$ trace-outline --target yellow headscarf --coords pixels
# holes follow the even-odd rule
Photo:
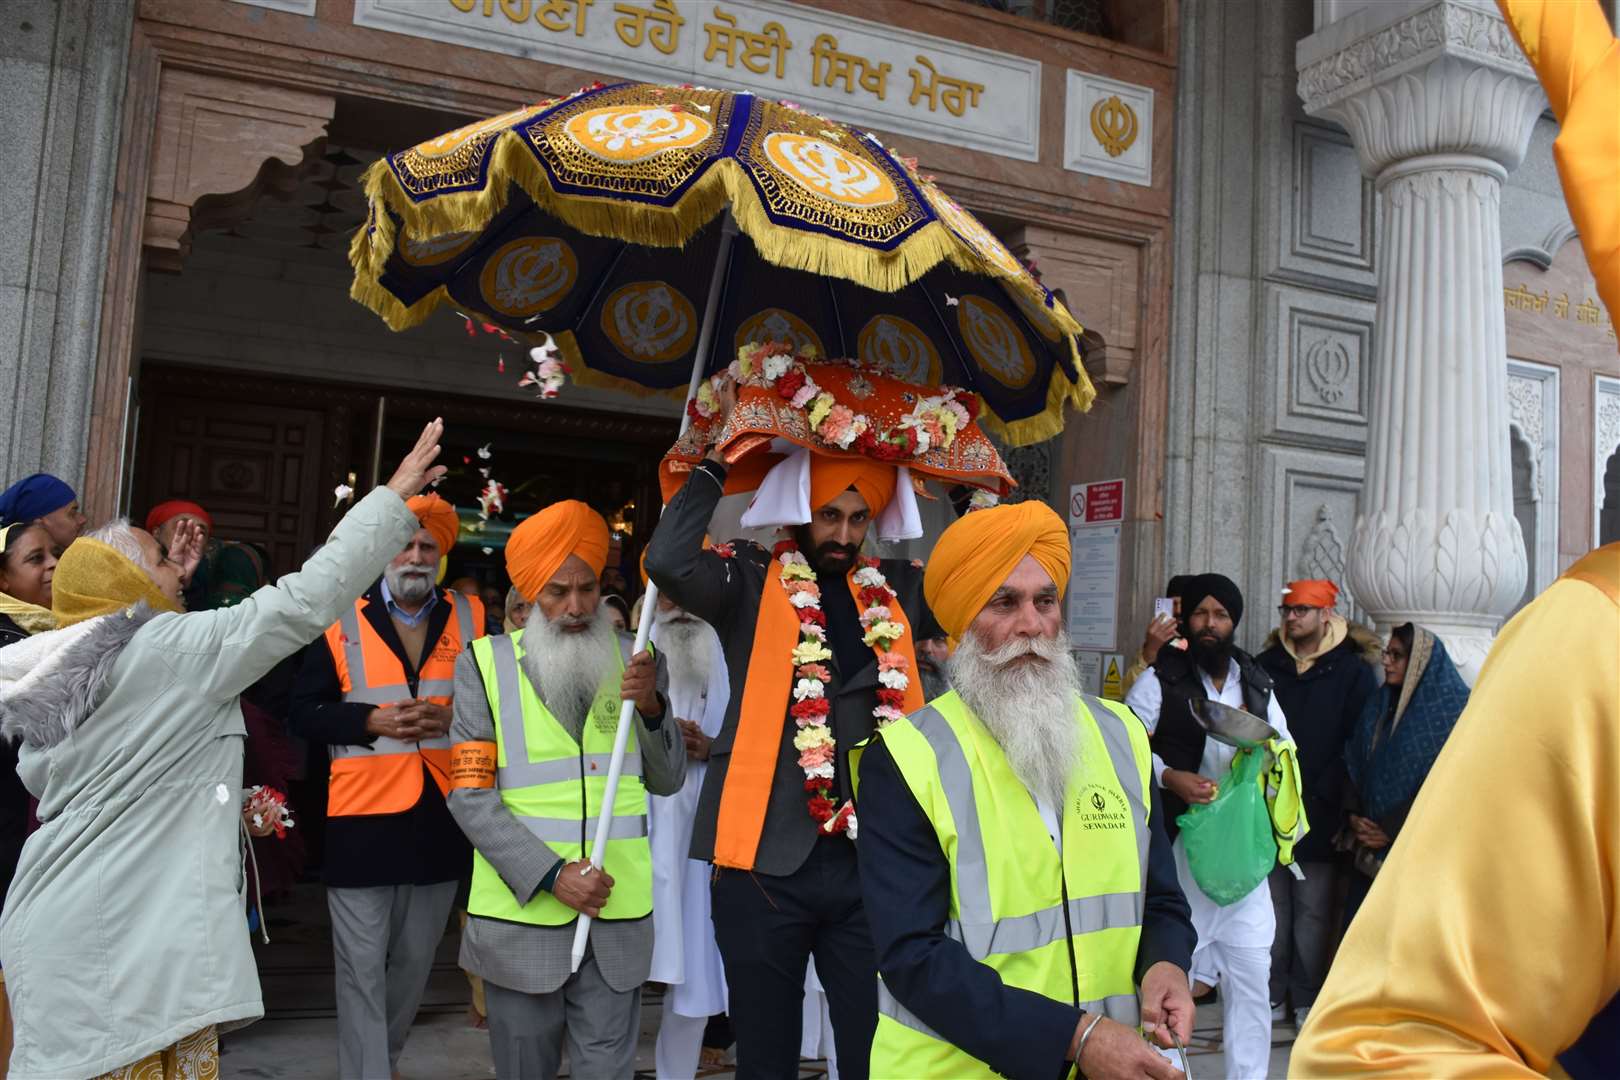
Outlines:
[[[18,599],[0,591],[0,614],[8,617],[29,635],[55,629],[57,625],[56,617],[50,610]],[[2,557],[6,545],[13,530],[23,530],[30,524],[18,522],[0,529],[0,557]]]
[[[146,571],[115,549],[101,542],[81,537],[70,544],[58,563],[52,583],[53,610],[60,627],[67,627],[97,616],[116,613],[143,600],[157,611],[181,611],[179,607],[162,593]]]
[[[1056,512],[1042,502],[1029,501],[970,512],[945,530],[928,560],[924,578],[924,593],[929,607],[954,644],[959,639],[1025,555],[1032,555],[1057,585],[1060,600],[1069,581],[1070,543],[1068,531]]]

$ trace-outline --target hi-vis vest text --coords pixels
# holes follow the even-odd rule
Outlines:
[[[520,666],[523,630],[509,635],[480,639],[472,647],[495,720],[497,751],[496,781],[503,803],[514,817],[567,862],[590,857],[621,707],[618,678],[609,678],[599,691],[576,741],[546,707]],[[635,726],[631,727],[603,863],[616,882],[599,919],[634,919],[649,915],[652,905],[652,863],[648,837],[648,809]],[[476,849],[468,910],[471,915],[545,926],[573,923],[578,914],[544,890],[522,905],[492,865]],[[630,657],[631,645],[620,638],[619,674]]]
[[[454,611],[439,639],[424,648],[415,695],[411,691],[403,664],[362,613],[368,601],[360,598],[325,635],[345,701],[379,706],[418,698],[444,705],[452,703],[455,662],[464,648],[483,633],[481,605],[452,590],[448,595]],[[328,813],[332,817],[403,813],[415,805],[422,795],[424,762],[443,796],[448,792],[450,740],[447,736],[413,743],[380,736],[370,745],[334,745],[329,748],[330,763]]]
[[[1082,764],[1071,780],[1061,818],[1062,861],[1034,802],[990,734],[953,691],[881,731],[881,739],[931,823],[950,862],[952,893],[946,934],[961,943],[976,960],[994,969],[1006,985],[1028,990],[1134,1027],[1140,1022],[1134,979],[1146,884],[1151,753],[1145,729],[1127,709],[1087,696],[1076,702]],[[879,980],[879,1020],[870,1058],[870,1075],[876,1079],[990,1076],[989,1066],[952,1046],[901,1005]]]

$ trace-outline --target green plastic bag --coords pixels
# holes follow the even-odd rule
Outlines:
[[[1243,898],[1265,881],[1277,861],[1278,850],[1260,779],[1264,763],[1264,749],[1238,751],[1214,801],[1192,806],[1177,819],[1190,870],[1201,891],[1219,906],[1227,906]]]

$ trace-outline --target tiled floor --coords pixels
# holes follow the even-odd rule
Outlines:
[[[308,887],[290,905],[272,909],[270,946],[258,946],[267,1013],[265,1020],[223,1037],[222,1075],[229,1080],[334,1080],[337,1075],[332,968],[323,894],[319,887]],[[487,1034],[467,1024],[467,983],[455,965],[457,936],[452,928],[442,944],[423,1005],[399,1067],[406,1080],[488,1080],[493,1076]],[[1216,1005],[1200,1007],[1189,1059],[1193,1078],[1208,1080],[1224,1076],[1224,1057],[1220,1050],[1220,1008]],[[652,1077],[652,1053],[662,998],[660,989],[651,986],[644,994],[637,1068]],[[1274,1033],[1270,1077],[1285,1077],[1294,1029],[1281,1025]],[[800,1074],[806,1078],[825,1076],[825,1062],[804,1062]],[[707,1075],[730,1078],[730,1070]]]

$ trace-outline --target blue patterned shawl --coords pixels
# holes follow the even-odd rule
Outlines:
[[[1469,690],[1438,637],[1414,624],[1413,645],[1405,681],[1401,687],[1382,686],[1369,699],[1347,747],[1346,766],[1362,801],[1365,815],[1377,822],[1414,799],[1468,700]],[[1379,723],[1394,701],[1395,713],[1387,731],[1379,732]]]

